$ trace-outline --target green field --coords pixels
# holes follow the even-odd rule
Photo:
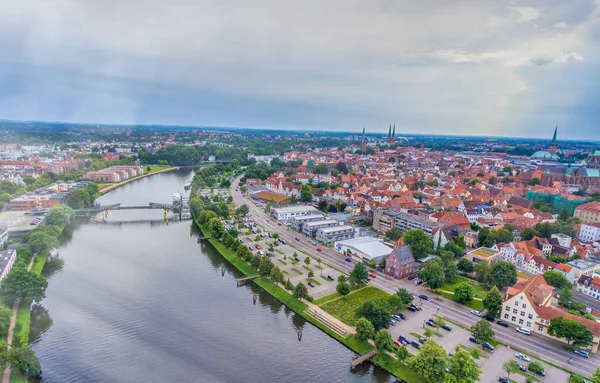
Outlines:
[[[355,317],[355,310],[367,301],[375,301],[386,298],[390,296],[388,293],[371,286],[370,286],[354,292],[343,298],[323,304],[321,308],[340,320],[349,325],[355,325],[356,318]]]
[[[465,282],[471,284],[473,289],[474,297],[484,299],[487,293],[487,290],[479,285],[476,284],[472,281],[468,279],[460,277],[455,283],[443,285],[440,289],[445,291],[454,292],[457,285]]]
[[[468,302],[462,303],[466,306],[474,310],[481,311],[483,311],[483,302],[478,300],[473,300]],[[439,290],[436,290],[437,293],[442,296],[450,300],[454,300],[454,295],[452,294],[446,293]]]

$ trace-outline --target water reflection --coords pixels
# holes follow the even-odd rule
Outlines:
[[[31,343],[37,343],[39,340],[41,335],[45,333],[49,329],[53,322],[53,321],[47,309],[40,304],[33,304],[31,311],[31,321],[29,338]]]
[[[63,269],[64,265],[64,261],[60,256],[57,256],[53,257],[48,257],[46,263],[43,268],[42,273],[47,279],[51,277],[55,274]]]

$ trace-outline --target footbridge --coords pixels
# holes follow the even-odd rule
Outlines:
[[[173,211],[175,212],[181,210],[181,205],[176,206],[172,204],[157,203],[151,202],[147,205],[129,206],[123,206],[119,203],[106,205],[99,205],[88,208],[74,210],[75,216],[78,217],[92,217],[100,213],[108,211],[121,210],[150,210],[154,209],[168,211]]]

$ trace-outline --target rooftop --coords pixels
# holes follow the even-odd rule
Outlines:
[[[342,226],[335,226],[319,229],[320,232],[325,233],[333,233],[339,231],[349,230],[354,230],[353,226],[348,225],[344,225]]]
[[[488,248],[483,247],[479,248],[469,252],[470,254],[483,258],[488,258],[495,255],[499,253],[498,251]]]
[[[281,214],[291,213],[304,212],[318,212],[318,211],[315,207],[306,205],[293,205],[295,206],[279,207],[272,208],[276,213]]]
[[[382,240],[370,237],[358,237],[356,238],[350,239],[337,242],[335,246],[345,246],[356,251],[366,255],[369,258],[378,258],[382,256],[388,256],[393,249],[382,242]]]

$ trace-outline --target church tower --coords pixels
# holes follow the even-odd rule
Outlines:
[[[365,129],[363,126],[363,129],[362,136],[360,146],[362,152],[365,153],[366,151],[366,140]]]
[[[548,148],[548,152],[553,153],[551,154],[556,154],[557,148],[557,125],[556,125],[552,141]]]

